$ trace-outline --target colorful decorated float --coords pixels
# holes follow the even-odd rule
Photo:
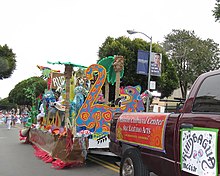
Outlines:
[[[97,149],[102,149],[106,152],[109,147],[109,140],[108,136],[110,131],[110,122],[114,114],[118,112],[135,112],[144,110],[143,102],[141,98],[141,86],[128,86],[120,90],[120,79],[123,75],[123,69],[124,59],[122,56],[106,57],[98,62],[98,64],[94,64],[88,67],[88,68],[68,62],[69,63],[57,62],[53,63],[47,62],[51,64],[60,64],[65,66],[65,71],[63,74],[45,67],[37,66],[42,70],[44,78],[46,78],[48,83],[48,87],[41,99],[41,103],[44,108],[45,114],[42,118],[38,118],[38,124],[32,124],[31,127],[23,129],[20,134],[22,140],[32,143],[35,149],[35,155],[37,156],[46,162],[52,163],[52,166],[56,168],[62,168],[66,166],[83,164],[85,162],[88,151],[94,151]],[[115,93],[116,104],[113,106],[109,104],[109,83],[116,84]],[[102,90],[103,86],[105,88],[105,92],[103,96]],[[79,69],[76,72],[75,68]]]

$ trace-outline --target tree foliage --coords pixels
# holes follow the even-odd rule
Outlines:
[[[180,86],[182,93],[183,98],[185,98],[187,94],[187,90],[192,84],[199,75],[205,72],[212,70],[218,69],[220,65],[219,51],[218,44],[211,39],[203,40],[195,35],[194,31],[180,30],[172,30],[172,32],[166,36],[165,35],[164,47],[173,63],[176,68]]]
[[[9,102],[13,102],[19,105],[32,105],[34,100],[42,93],[43,93],[46,88],[47,88],[47,84],[46,81],[39,77],[32,77],[18,83],[13,90],[10,91],[9,96]]]
[[[7,45],[1,46],[0,44],[0,80],[5,78],[9,78],[12,74],[16,67],[16,62],[15,57],[16,57],[12,50],[13,49],[10,49]]]
[[[121,86],[126,86],[130,85],[132,86],[141,85],[143,91],[147,89],[147,82],[148,77],[144,75],[141,75],[136,73],[137,67],[137,54],[139,49],[142,50],[148,50],[149,52],[150,44],[143,40],[138,38],[131,40],[130,38],[124,37],[120,37],[115,39],[111,37],[107,37],[105,41],[99,49],[99,50],[98,54],[100,59],[109,56],[120,55],[124,56],[125,60],[124,65],[124,76],[121,81]],[[162,93],[162,97],[166,97],[170,96],[174,89],[176,89],[178,84],[176,73],[174,68],[160,45],[154,43],[152,47],[152,51],[155,52],[162,53],[162,61],[163,59],[162,66],[162,76],[160,77],[151,77],[151,81],[157,81],[157,90],[158,90]]]
[[[3,98],[5,99],[1,99],[0,102],[0,110],[7,110],[8,111],[12,109],[12,108],[16,108],[16,104],[12,103],[9,102],[8,98]]]
[[[213,12],[212,10],[213,14],[213,15],[215,19],[215,21],[219,21],[220,23],[220,0],[216,0],[215,6]]]

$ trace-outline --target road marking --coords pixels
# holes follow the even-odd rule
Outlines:
[[[88,156],[88,159],[104,167],[114,171],[118,173],[119,173],[119,167],[115,165],[108,162],[102,160],[98,158],[92,156]]]
[[[110,163],[106,161],[100,159],[90,155],[88,157],[103,163],[112,167],[116,169],[118,169],[120,168],[116,165]]]

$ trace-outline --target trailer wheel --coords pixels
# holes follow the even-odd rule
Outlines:
[[[148,176],[150,175],[149,172],[146,167],[145,167],[141,158],[140,153],[138,150],[134,149],[128,149],[123,155],[122,160],[120,166],[120,176]]]

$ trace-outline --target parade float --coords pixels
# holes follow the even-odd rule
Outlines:
[[[86,67],[68,62],[47,62],[50,64],[60,64],[65,66],[65,71],[62,73],[55,71],[47,67],[37,66],[41,69],[43,77],[47,80],[48,86],[40,100],[44,107],[45,115],[38,121],[39,125],[28,123],[28,126],[20,131],[20,140],[33,144],[35,151],[35,155],[47,163],[52,163],[52,167],[57,168],[63,168],[67,166],[82,165],[86,160],[87,152],[101,149],[108,152],[109,144],[110,122],[114,114],[120,112],[139,112],[144,110],[143,102],[140,94],[142,89],[139,85],[135,86],[128,86],[121,89],[120,86],[120,78],[122,78],[124,70],[124,58],[121,56],[111,56],[106,58],[101,59],[97,64],[93,64],[88,67]],[[115,103],[113,106],[109,101],[109,84],[115,84]],[[56,96],[58,92],[59,97]],[[76,67],[78,71],[75,70]]]

